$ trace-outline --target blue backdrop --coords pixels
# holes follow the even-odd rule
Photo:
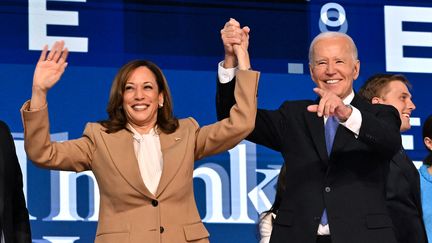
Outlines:
[[[313,85],[308,73],[307,54],[310,41],[319,32],[329,30],[345,32],[352,36],[358,46],[361,63],[361,74],[355,85],[356,90],[368,76],[377,72],[405,73],[413,85],[412,93],[417,107],[412,116],[412,129],[402,135],[405,148],[418,165],[426,154],[421,137],[421,126],[424,118],[432,112],[430,102],[432,55],[432,3],[416,0],[351,0],[330,2],[321,0],[299,1],[267,1],[189,0],[177,1],[99,0],[1,0],[0,5],[0,114],[0,118],[8,123],[13,133],[24,177],[26,198],[30,213],[34,242],[93,242],[96,229],[99,199],[97,186],[91,173],[74,173],[43,170],[35,167],[27,160],[23,147],[22,134],[23,130],[19,110],[23,102],[30,98],[33,71],[42,46],[63,38],[71,51],[68,67],[62,79],[50,92],[48,96],[52,137],[58,141],[80,137],[85,123],[106,118],[105,109],[112,80],[118,68],[131,59],[151,59],[164,70],[172,91],[176,117],[193,116],[202,125],[216,121],[214,100],[217,64],[223,57],[223,48],[220,38],[220,29],[231,16],[251,28],[250,51],[253,68],[262,72],[259,90],[259,106],[263,108],[277,108],[283,100],[314,98]],[[273,200],[275,179],[282,162],[280,155],[268,149],[245,142],[228,152],[196,162],[195,174],[195,192],[200,213],[210,232],[212,242],[257,242],[257,214],[268,208]],[[222,186],[216,187],[218,180]]]

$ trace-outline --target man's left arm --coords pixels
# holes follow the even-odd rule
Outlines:
[[[401,147],[400,125],[401,123],[398,111],[393,106],[381,105],[369,105],[374,109],[368,110],[364,110],[360,109],[362,117],[362,121],[358,138],[359,139],[369,145],[374,150],[380,153],[384,153],[390,156],[394,155]]]
[[[6,154],[5,159],[5,163],[9,164],[4,168],[10,168],[10,171],[4,171],[7,173],[14,173],[8,177],[13,180],[12,185],[4,185],[7,187],[12,186],[10,198],[12,198],[12,205],[9,206],[12,208],[12,220],[13,226],[14,242],[19,243],[28,243],[32,242],[31,235],[30,225],[29,220],[29,214],[27,209],[24,195],[23,190],[23,185],[22,174],[21,170],[16,153],[14,143],[9,129],[5,124],[6,134],[5,139],[7,139],[4,150]],[[9,183],[7,180],[5,184]]]
[[[371,149],[381,153],[392,155],[400,149],[402,143],[399,129],[401,120],[397,111],[394,107],[385,105],[369,105],[370,109],[363,108],[362,104],[358,104],[360,108],[356,108],[354,104],[352,107],[353,111],[347,121],[340,123],[353,132],[357,139],[358,139],[369,145]]]
[[[14,177],[16,180],[16,185],[13,197],[14,197],[14,205],[12,205],[14,213],[13,214],[14,229],[15,239],[17,243],[23,243],[32,242],[31,235],[30,225],[29,220],[29,214],[26,205],[25,198],[23,193],[23,189],[22,174],[19,164],[14,151],[14,161],[16,158],[15,166],[16,164],[16,170],[15,168],[16,173]]]

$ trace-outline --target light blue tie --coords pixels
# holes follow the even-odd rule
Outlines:
[[[325,134],[326,146],[328,155],[330,155],[332,148],[333,143],[337,128],[339,124],[339,123],[338,119],[334,116],[330,116],[327,120],[325,126]]]
[[[334,116],[329,116],[327,120],[325,126],[325,136],[327,152],[329,156],[331,152],[333,144],[334,139],[339,122],[337,118]],[[324,209],[323,214],[321,218],[320,224],[325,225],[329,224],[328,223],[326,209]]]

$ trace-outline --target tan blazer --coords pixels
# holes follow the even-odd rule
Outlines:
[[[143,182],[134,150],[132,134],[125,129],[109,135],[99,123],[88,123],[81,138],[60,143],[50,141],[48,113],[47,107],[34,111],[29,111],[29,102],[25,103],[21,109],[24,125],[25,149],[29,158],[38,166],[51,169],[77,171],[92,170],[98,183],[100,194],[100,212],[95,242],[102,243],[177,243],[188,242],[203,243],[208,242],[209,234],[202,222],[195,203],[193,188],[193,179],[194,161],[232,148],[248,135],[254,127],[257,103],[256,96],[259,73],[254,71],[238,71],[235,93],[237,103],[231,110],[229,118],[201,128],[193,118],[181,119],[179,128],[172,134],[160,133],[160,140],[163,157],[163,171],[156,195],[150,193]]]

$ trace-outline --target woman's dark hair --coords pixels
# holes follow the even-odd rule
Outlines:
[[[276,214],[280,207],[282,196],[284,194],[286,187],[285,182],[286,184],[286,166],[284,162],[278,175],[278,179],[276,187],[276,193],[274,202],[272,206],[269,210],[269,212],[274,213]]]
[[[425,123],[424,123],[422,132],[423,138],[424,139],[427,137],[431,139],[432,139],[432,115],[429,115],[426,119]],[[427,148],[429,151],[429,152],[428,156],[424,159],[423,163],[430,166],[432,165],[432,151]]]
[[[285,186],[286,178],[286,166],[284,162],[281,168],[278,177],[276,187],[276,192],[274,201],[270,209],[261,213],[261,215],[267,216],[267,215],[272,213],[277,214],[278,210],[279,210],[282,198],[283,195],[286,189],[286,184]],[[260,230],[259,229],[259,223],[257,226],[258,234],[257,236],[259,240],[261,237],[259,234]],[[273,223],[274,218],[272,216],[271,219]],[[260,220],[261,220],[265,219],[264,218],[263,216]]]
[[[114,79],[112,85],[108,105],[107,107],[108,119],[100,122],[102,126],[106,128],[106,133],[111,133],[116,132],[122,129],[126,129],[127,122],[127,118],[123,108],[123,95],[125,90],[125,86],[133,71],[140,67],[147,67],[155,76],[159,91],[159,94],[163,93],[163,106],[158,109],[156,124],[158,128],[165,133],[172,133],[179,127],[178,119],[173,116],[173,109],[172,100],[167,81],[159,67],[155,64],[149,61],[143,60],[133,60],[126,64],[119,70]]]
[[[277,214],[278,210],[279,210],[283,194],[284,194],[286,187],[285,182],[286,184],[286,166],[284,162],[283,164],[280,171],[280,172],[278,176],[276,187],[276,193],[274,201],[271,207],[268,211],[263,212],[264,214],[268,214],[272,213]]]

